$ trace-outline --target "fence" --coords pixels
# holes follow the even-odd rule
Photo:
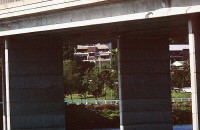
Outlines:
[[[23,0],[0,0],[0,4],[5,4],[14,2],[21,1]]]
[[[190,98],[172,98],[172,102],[181,102],[188,101],[192,101],[192,99]]]
[[[119,102],[119,100],[88,100],[82,99],[84,100],[67,100],[66,99],[65,104],[78,104],[76,105],[83,104],[87,104],[85,105],[90,104],[96,104],[100,103],[107,104],[118,104]]]
[[[107,104],[119,104],[119,100],[87,100],[83,99],[81,100],[77,99],[79,100],[75,99],[77,100],[67,100],[66,99],[65,104],[79,104],[77,105],[82,104],[87,104],[85,105],[90,104],[96,104],[100,103]],[[172,98],[171,101],[174,102],[181,102],[188,101],[192,101],[192,99],[190,98]]]

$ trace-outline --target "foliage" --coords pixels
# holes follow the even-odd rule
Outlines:
[[[191,102],[176,102],[172,104],[172,118],[173,124],[191,124],[192,122],[192,106]]]
[[[76,105],[72,104],[67,106],[66,107],[66,125],[67,129],[73,130],[84,129],[88,129],[107,128],[118,128],[120,123],[119,122],[119,106],[117,105],[101,105],[103,104],[95,105],[94,104],[88,105]],[[109,109],[110,107],[114,109]],[[78,126],[77,124],[78,121]],[[109,107],[106,107],[107,106]]]
[[[107,68],[106,66],[102,66],[102,68],[94,68],[95,64],[93,63],[87,62],[83,62],[80,58],[76,57],[74,57],[75,48],[76,44],[64,44],[63,46],[64,54],[63,52],[64,64],[64,77],[65,91],[65,95],[71,95],[71,99],[72,99],[72,95],[73,93],[77,93],[86,98],[88,93],[92,94],[97,100],[100,96],[105,96],[105,100],[106,98],[108,88],[113,90],[114,92],[114,96],[118,97],[118,77],[117,72],[118,66],[117,49],[113,49],[112,52],[112,57],[111,64],[112,62],[111,68]]]
[[[185,87],[189,87],[190,85],[190,70],[189,61],[185,61],[182,69],[176,67],[171,69],[171,85],[173,88],[176,87],[181,88]]]
[[[101,73],[99,69],[98,68],[94,68],[90,71],[87,71],[84,81],[86,81],[83,83],[87,83],[88,87],[89,94],[90,92],[94,97],[95,99],[99,99],[98,98],[102,93],[104,83],[101,77]]]
[[[112,49],[112,55],[111,64],[111,68],[116,71],[118,71],[118,49],[116,48],[117,49]]]
[[[119,106],[115,104],[101,104],[81,105],[76,105],[73,104],[66,106],[66,127],[69,129],[88,129],[107,128],[115,128],[119,127],[119,122],[120,124],[119,117]],[[192,120],[191,103],[192,102],[177,102],[172,104],[172,118],[173,124],[191,124]],[[78,125],[77,126],[77,121],[80,124]]]
[[[81,85],[81,78],[80,76],[81,74],[79,70],[82,69],[77,65],[76,61],[70,60],[65,60],[63,64],[64,66],[64,79],[65,93],[66,95],[70,94],[71,96],[73,92],[77,92],[77,90]]]
[[[86,71],[83,84],[88,86],[88,91],[93,95],[95,99],[99,99],[97,98],[100,97],[103,93],[103,89],[105,93],[104,93],[106,96],[106,89],[109,88],[113,89],[117,86],[115,85],[116,79],[116,75],[115,71],[114,71],[111,69],[104,66],[104,67],[101,68],[103,69],[96,68],[92,68],[94,69],[88,70]]]
[[[63,59],[66,60],[73,60],[74,59],[74,55],[76,44],[68,44],[64,43],[63,46]]]

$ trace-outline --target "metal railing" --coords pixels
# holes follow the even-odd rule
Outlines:
[[[192,99],[190,98],[172,98],[172,102],[179,102],[192,101]]]
[[[83,100],[79,99],[75,99],[77,100],[67,100],[65,101],[66,105],[71,104],[78,104],[76,105],[83,104],[87,104],[85,105],[90,104],[97,104],[99,103],[108,104],[106,103],[111,104],[118,104],[119,102],[119,100],[89,100],[81,99]]]
[[[16,2],[20,1],[24,1],[22,0],[0,0],[0,4],[4,4]]]
[[[119,100],[89,100],[85,99],[87,100],[83,99],[82,100],[80,99],[77,99],[73,100],[66,100],[65,103],[68,104],[79,104],[77,105],[82,104],[87,104],[85,105],[90,104],[97,104],[99,103],[108,104],[106,103],[111,104],[118,104],[119,102]],[[171,101],[174,102],[190,102],[193,100],[190,98],[172,98]]]

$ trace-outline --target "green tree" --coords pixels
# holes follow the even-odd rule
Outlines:
[[[189,61],[185,61],[183,65],[183,68],[177,67],[171,69],[171,84],[172,88],[176,87],[181,88],[191,86],[190,83],[190,70]]]
[[[111,63],[111,68],[114,70],[118,71],[118,49],[116,48],[117,49],[112,49],[112,51],[111,56],[112,54]]]
[[[72,60],[74,59],[74,55],[76,44],[65,44],[64,42],[63,47],[63,59],[66,60],[66,59],[69,60],[69,59]]]
[[[96,68],[90,69],[92,70],[87,70],[84,77],[84,84],[88,86],[88,89],[89,93],[93,95],[95,99],[99,99],[97,98],[103,95],[105,96],[105,100],[106,98],[106,94],[107,88],[113,89],[115,93],[117,90],[118,92],[118,86],[116,85],[117,79],[117,74],[114,72],[117,72],[111,69],[112,68],[102,67],[102,69]],[[118,93],[114,95],[116,95],[119,93],[117,92]]]
[[[118,48],[114,48],[116,49],[112,49],[112,53],[111,66],[111,73],[112,71],[111,76],[111,80],[113,85],[111,86],[111,90],[112,88],[114,92],[114,96],[117,98],[119,98],[119,93],[118,78]]]
[[[101,77],[100,70],[97,68],[93,68],[92,70],[88,71],[88,74],[86,74],[88,79],[87,78],[88,83],[88,87],[89,91],[94,97],[94,98],[98,100],[98,97],[100,97],[102,93],[103,88],[103,84],[104,84],[102,79]]]
[[[64,68],[64,81],[65,91],[65,95],[71,95],[71,100],[72,98],[72,93],[78,92],[77,91],[77,87],[78,89],[81,85],[81,75],[80,70],[81,68],[77,65],[76,61],[70,60],[66,60],[63,62]]]

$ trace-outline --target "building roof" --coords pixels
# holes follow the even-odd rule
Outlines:
[[[99,43],[97,44],[93,45],[95,44],[89,45],[77,45],[77,49],[87,49],[91,47],[95,47],[99,49],[109,49],[110,48],[110,44],[101,44]]]
[[[180,66],[183,66],[184,62],[185,61],[176,61],[171,65],[174,66],[178,66],[176,67]]]

